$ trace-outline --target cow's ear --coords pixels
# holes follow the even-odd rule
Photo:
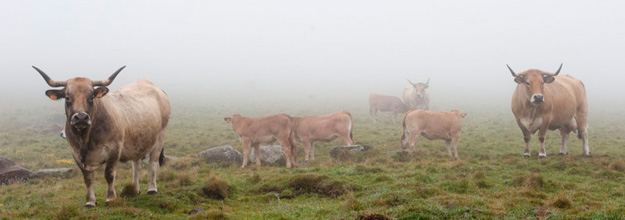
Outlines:
[[[543,82],[546,83],[553,83],[551,82],[555,81],[555,77],[551,76],[544,76],[543,78]]]
[[[515,77],[514,81],[519,84],[522,84],[526,82],[526,79],[522,76],[519,76]]]
[[[466,117],[467,113],[461,113],[461,117],[464,118]]]
[[[107,94],[109,90],[107,87],[103,86],[96,88],[93,93],[93,96],[97,98],[101,98]]]
[[[63,98],[65,98],[65,94],[64,90],[48,90],[44,93],[52,100],[57,100]]]
[[[224,119],[226,123],[230,123],[232,119],[231,117],[225,117]]]

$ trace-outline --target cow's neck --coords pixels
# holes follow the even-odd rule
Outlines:
[[[70,128],[66,133],[68,140],[73,143],[73,146],[78,148],[80,156],[81,162],[85,167],[86,165],[85,160],[88,152],[91,148],[95,144],[92,138],[94,133],[98,131],[98,127],[102,125],[100,124],[105,121],[103,118],[106,114],[106,111],[102,111],[106,108],[103,108],[102,103],[98,98],[94,102],[93,111],[91,115],[91,125],[86,128],[81,130],[77,130],[72,126],[70,125],[69,120],[66,123],[66,128]]]

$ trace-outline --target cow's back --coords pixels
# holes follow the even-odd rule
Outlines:
[[[294,125],[294,132],[297,137],[302,137],[306,136],[311,137],[323,137],[330,136],[343,130],[350,132],[352,124],[351,113],[344,111],[321,116],[293,117]]]
[[[545,113],[550,113],[551,122],[550,123],[550,127],[554,129],[567,124],[575,115],[578,109],[587,109],[586,92],[583,83],[579,80],[567,75],[562,76],[557,76],[555,81],[545,86],[544,91],[546,102],[550,104],[545,111]]]
[[[404,124],[405,123],[410,132],[418,131],[429,139],[451,139],[452,136],[459,134],[461,127],[461,120],[457,113],[447,112],[436,112],[424,110],[414,110],[409,112],[408,112],[404,119]]]

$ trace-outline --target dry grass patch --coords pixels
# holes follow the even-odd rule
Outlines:
[[[229,187],[228,183],[221,178],[212,174],[208,177],[206,185],[202,187],[202,191],[206,197],[213,199],[223,200],[227,198],[228,196],[229,191]]]
[[[551,201],[550,205],[553,207],[561,209],[568,209],[572,207],[573,205],[571,199],[563,193],[561,193],[557,195],[553,201]]]
[[[136,185],[132,183],[127,183],[123,188],[120,194],[121,197],[126,198],[136,197],[138,194],[138,192],[134,189],[136,189]]]

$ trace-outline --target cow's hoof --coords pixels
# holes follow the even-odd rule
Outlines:
[[[105,203],[105,206],[109,206],[109,202],[107,200]]]
[[[529,154],[525,154],[523,157],[525,158],[529,158],[531,156]]]
[[[87,204],[87,206],[86,204],[84,208],[86,209],[90,209],[95,207],[95,205],[89,204]]]
[[[559,155],[563,155],[561,156],[566,155],[569,153],[567,152],[560,152]]]
[[[545,155],[539,155],[538,158],[541,159],[547,158],[547,156]]]
[[[152,195],[157,194],[157,191],[153,190],[149,191],[147,191],[148,196],[149,195]]]

